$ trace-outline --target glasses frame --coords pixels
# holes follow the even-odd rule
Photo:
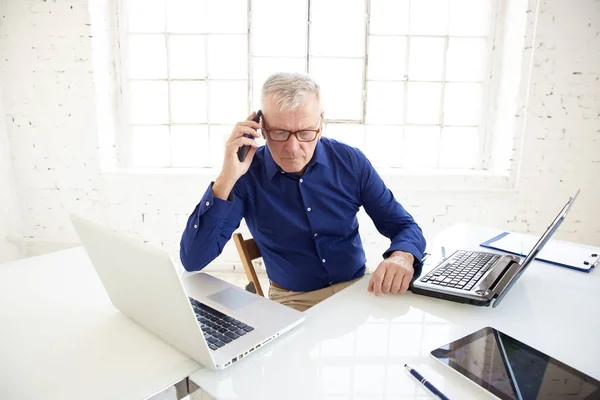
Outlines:
[[[274,142],[281,143],[288,141],[293,134],[295,136],[297,141],[300,142],[306,143],[314,141],[322,130],[323,117],[323,113],[321,113],[320,118],[320,128],[315,130],[313,129],[305,129],[294,131],[276,130],[279,132],[286,132],[289,134],[285,140],[276,140],[271,137],[271,132],[276,131],[273,129],[268,129],[266,126],[266,122],[263,114],[262,119],[262,129],[270,140]],[[314,134],[313,138],[309,140],[302,140],[296,135],[300,132],[313,132]]]

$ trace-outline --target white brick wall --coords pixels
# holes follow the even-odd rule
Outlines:
[[[180,234],[186,219],[214,175],[172,175],[100,174],[98,157],[91,55],[90,19],[86,11],[87,1],[19,1],[4,2],[0,28],[3,56],[0,62],[0,76],[5,83],[4,98],[15,178],[19,189],[24,234],[28,239],[28,254],[69,245],[77,241],[67,219],[68,213],[75,211],[108,223],[115,228],[166,248],[177,255]],[[462,221],[520,231],[542,232],[569,195],[582,188],[581,196],[557,237],[600,246],[600,222],[597,215],[600,193],[600,3],[594,0],[578,0],[576,8],[569,0],[547,0],[540,3],[539,22],[533,50],[534,63],[522,145],[523,153],[517,191],[490,192],[473,183],[470,190],[452,191],[407,187],[402,179],[394,179],[391,188],[397,197],[415,217],[429,237],[452,224]],[[372,264],[387,245],[387,241],[378,235],[370,222],[361,215],[363,237]],[[238,259],[231,242],[219,261],[230,264]]]
[[[8,237],[10,233],[15,232],[19,230],[19,211],[16,202],[16,197],[10,154],[8,135],[5,120],[5,114],[2,102],[2,83],[0,79],[0,263],[17,259],[21,257],[21,250],[19,246],[9,242]]]

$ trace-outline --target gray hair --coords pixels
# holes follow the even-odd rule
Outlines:
[[[312,78],[305,74],[295,73],[276,73],[267,78],[262,89],[262,95],[261,99],[263,106],[266,96],[273,95],[281,111],[290,111],[295,109],[301,105],[308,94],[314,93],[320,102],[320,87]]]

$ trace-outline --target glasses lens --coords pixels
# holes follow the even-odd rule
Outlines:
[[[288,140],[290,133],[291,132],[285,131],[271,131],[269,137],[274,141],[284,141]]]
[[[315,139],[316,133],[315,131],[301,131],[297,132],[297,137],[299,141],[311,141]]]

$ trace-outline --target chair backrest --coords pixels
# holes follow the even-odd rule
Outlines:
[[[257,294],[264,297],[264,293],[263,292],[254,267],[252,261],[261,257],[260,251],[254,239],[252,238],[246,240],[245,241],[241,233],[234,233],[233,237],[244,268],[245,272],[250,284],[254,286],[255,292]]]

